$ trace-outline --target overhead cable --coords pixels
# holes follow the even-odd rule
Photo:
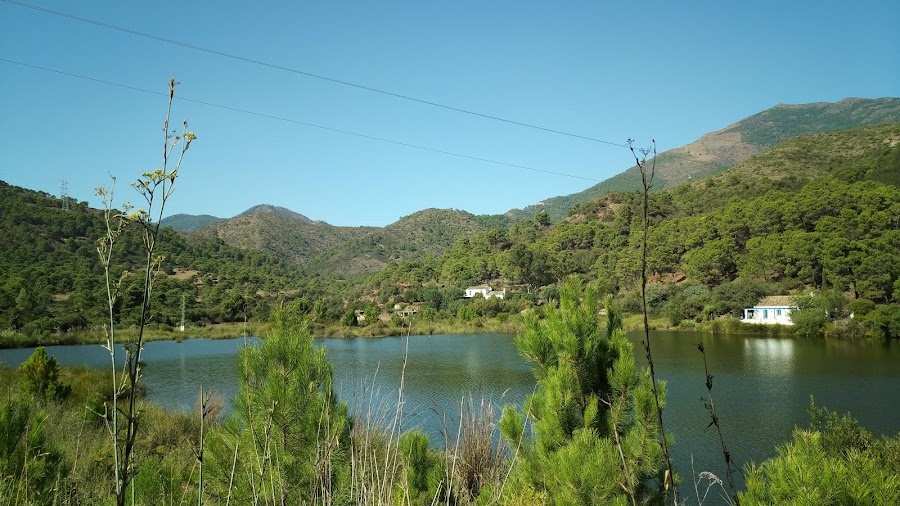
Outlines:
[[[5,3],[109,29],[181,47],[243,62],[279,70],[358,89],[456,112],[528,128],[589,141],[624,148],[629,148],[626,144],[609,141],[574,133],[501,117],[411,96],[345,80],[339,79],[257,59],[237,55],[223,51],[206,47],[104,22],[14,0],[0,0]]]
[[[361,133],[302,121],[298,120],[210,102],[176,95],[175,100],[179,100],[244,114],[271,119],[371,140],[465,159],[525,170],[589,181],[597,183],[602,181],[593,178],[538,168],[449,151]],[[4,58],[0,58],[0,62],[7,63],[58,74],[148,94],[168,97],[168,93],[158,92],[142,88],[41,66]]]

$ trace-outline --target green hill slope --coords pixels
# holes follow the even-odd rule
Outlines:
[[[192,232],[223,220],[223,218],[207,215],[176,214],[162,219],[161,225],[180,232]]]
[[[691,144],[661,153],[657,159],[657,190],[673,187],[690,180],[698,180],[721,171],[764,151],[778,143],[798,136],[900,122],[900,98],[863,99],[849,98],[835,103],[819,103],[796,105],[779,105],[739,121],[718,131],[707,134]],[[547,199],[540,204],[509,211],[507,215],[515,219],[528,219],[544,209],[555,222],[565,217],[574,206],[611,191],[632,191],[640,189],[640,177],[636,166],[581,192]]]
[[[245,213],[198,231],[202,236],[219,238],[228,245],[250,251],[260,251],[275,255],[296,265],[302,264],[321,252],[346,243],[371,231],[371,227],[336,227],[323,222],[313,222],[297,213],[273,212],[257,205],[256,212]]]
[[[846,299],[865,298],[884,307],[882,316],[900,312],[900,172],[900,123],[793,138],[705,180],[687,182],[651,195],[648,264],[651,275],[648,298],[652,314],[670,324],[696,325],[726,314],[735,315],[763,295],[833,289],[844,305],[829,311],[838,317],[847,315]],[[513,300],[539,301],[554,297],[557,281],[574,275],[615,295],[626,310],[636,312],[640,308],[641,198],[637,192],[613,192],[576,207],[567,219],[545,227],[534,220],[521,221],[509,229],[480,232],[457,242],[445,256],[429,261],[393,264],[369,280],[372,298],[387,293],[405,294],[417,290],[427,293],[435,286],[457,291],[468,285],[484,283],[510,289],[510,305]],[[470,314],[450,299],[439,304],[448,317]],[[877,336],[879,323],[868,322],[865,332]],[[473,302],[475,311],[490,309]],[[835,331],[852,336],[856,329]],[[495,307],[489,311],[502,312],[504,307]]]
[[[100,326],[105,322],[106,290],[95,242],[106,233],[101,211],[76,204],[64,211],[59,200],[47,194],[9,185],[0,180],[0,304],[0,330],[12,329],[33,336],[65,335],[68,331]],[[153,325],[172,326],[181,321],[181,301],[185,302],[188,325],[266,317],[273,298],[301,285],[302,281],[297,272],[276,256],[258,252],[247,252],[226,245],[221,240],[176,232],[168,228],[161,228],[157,252],[164,258],[154,291]],[[136,322],[141,277],[142,245],[138,227],[128,227],[116,246],[112,271],[116,279],[125,269],[132,274],[124,278],[115,317],[126,326]]]
[[[250,208],[235,217],[244,217],[262,214],[268,214],[295,219],[305,223],[312,223],[312,220],[301,214],[280,206],[276,206],[268,204],[262,204]]]
[[[399,261],[420,259],[430,255],[439,256],[451,248],[456,240],[488,228],[488,224],[497,220],[482,220],[471,214],[463,211],[440,209],[427,209],[405,217],[381,229],[373,230],[347,243],[330,249],[317,256],[309,265],[309,271],[324,273],[333,273],[341,276],[372,273],[380,270],[390,261]]]

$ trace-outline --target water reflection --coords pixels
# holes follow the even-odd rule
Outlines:
[[[772,376],[776,375],[786,376],[794,374],[794,349],[795,341],[790,339],[769,338],[743,339],[745,370],[752,371]]]
[[[401,375],[404,382],[404,428],[422,428],[435,440],[443,441],[443,425],[455,426],[461,400],[471,394],[478,403],[483,398],[493,401],[497,417],[504,403],[520,405],[535,383],[529,365],[520,358],[510,335],[487,334],[474,336],[445,335],[411,336],[408,341],[400,337],[369,339],[364,338],[343,340],[325,339],[315,341],[327,349],[334,368],[338,395],[349,402],[351,410],[367,409],[375,405],[376,411],[393,410],[396,406]],[[407,354],[405,372],[403,360],[404,349]],[[369,399],[361,404],[360,399]]]

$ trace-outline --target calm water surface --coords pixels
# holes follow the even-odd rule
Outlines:
[[[674,459],[688,489],[692,463],[696,472],[707,470],[724,477],[724,467],[714,430],[705,428],[710,420],[700,400],[705,394],[703,360],[695,345],[703,338],[714,383],[714,395],[727,444],[737,462],[760,461],[773,455],[775,447],[790,440],[794,425],[807,425],[806,408],[812,394],[818,403],[840,412],[850,411],[862,424],[877,434],[896,434],[900,428],[900,347],[874,344],[819,342],[678,333],[654,332],[651,337],[657,375],[669,383],[665,427],[675,435]],[[499,406],[509,403],[520,405],[535,385],[530,366],[519,357],[512,336],[502,334],[411,336],[404,380],[406,427],[419,426],[431,434],[433,440],[442,444],[442,416],[453,432],[460,400],[471,393],[476,399],[487,398]],[[195,339],[182,342],[161,341],[148,343],[143,353],[148,400],[169,408],[191,410],[201,385],[230,399],[237,393],[236,364],[239,347],[256,339],[211,340]],[[403,362],[404,339],[397,337],[371,339],[322,339],[315,341],[326,348],[334,365],[336,389],[352,408],[395,403]],[[50,346],[46,350],[64,365],[109,366],[109,357],[100,346]],[[28,358],[34,349],[0,350],[0,362],[14,367]],[[638,335],[631,335],[640,364],[645,362]]]

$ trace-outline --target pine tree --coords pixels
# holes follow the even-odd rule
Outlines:
[[[263,343],[244,347],[240,352],[239,367],[240,388],[234,406],[234,415],[219,437],[211,435],[209,453],[213,469],[210,474],[218,479],[211,493],[223,497],[230,493],[235,504],[254,504],[259,501],[282,504],[313,503],[330,504],[342,501],[331,495],[336,491],[345,492],[346,468],[349,432],[349,420],[346,405],[338,402],[333,386],[332,367],[323,348],[314,346],[307,322],[291,304],[273,314],[270,331]],[[232,462],[235,452],[239,452],[231,485]]]
[[[622,321],[611,297],[606,300],[607,315],[605,328],[601,324],[597,292],[591,288],[583,289],[577,280],[569,279],[561,285],[559,307],[546,309],[543,320],[533,313],[526,321],[524,332],[516,338],[522,356],[536,365],[537,389],[525,402],[524,416],[512,407],[506,407],[500,429],[520,460],[512,488],[521,500],[552,504],[622,504],[653,503],[661,500],[659,485],[665,465],[658,440],[659,431],[649,371],[637,368],[632,348],[622,329]]]

